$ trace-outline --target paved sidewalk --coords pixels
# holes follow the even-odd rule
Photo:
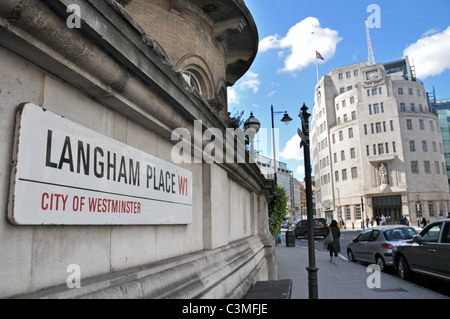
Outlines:
[[[316,247],[316,265],[319,269],[318,274],[318,289],[319,299],[450,299],[446,296],[401,279],[392,274],[379,273],[379,278],[380,288],[370,289],[367,284],[368,278],[371,285],[375,282],[375,274],[373,271],[367,272],[367,266],[362,264],[350,262],[346,260],[345,256],[340,256],[337,265],[329,263],[329,252],[323,249],[321,240]],[[286,247],[284,239],[283,243],[276,246],[276,252],[278,272],[278,279],[292,279],[293,283],[292,292],[292,299],[309,299],[308,286],[308,274],[306,268],[309,264],[308,257],[308,248],[296,245],[295,247]]]

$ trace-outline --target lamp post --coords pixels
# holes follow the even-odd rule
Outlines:
[[[250,117],[245,121],[244,126],[245,131],[248,135],[249,137],[250,151],[250,156],[255,156],[254,145],[254,137],[258,132],[260,128],[261,124],[260,124],[259,120],[254,117],[252,112],[251,111]]]
[[[274,126],[274,114],[277,114],[284,113],[284,115],[281,121],[287,125],[288,125],[291,120],[292,122],[292,117],[291,119],[287,112],[288,111],[281,112],[283,111],[275,111],[274,113],[273,105],[271,105],[271,110],[272,130],[273,147],[274,165],[274,177],[275,185],[277,185],[277,174],[276,155],[275,141]]]
[[[312,115],[307,112],[308,108],[304,103],[300,110],[299,118],[301,118],[302,126],[302,130],[298,129],[298,134],[302,140],[300,147],[303,147],[304,151],[305,173],[305,187],[307,211],[308,229],[308,246],[309,266],[306,268],[308,272],[309,298],[312,299],[318,299],[318,286],[317,273],[319,269],[316,267],[315,254],[314,231],[314,226],[312,206],[312,191],[311,172],[312,170],[310,160],[310,149],[309,126],[309,117]]]

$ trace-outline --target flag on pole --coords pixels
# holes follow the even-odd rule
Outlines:
[[[324,60],[324,59],[319,52],[316,51],[316,58],[319,59]]]

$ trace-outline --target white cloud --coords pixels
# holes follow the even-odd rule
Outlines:
[[[238,97],[236,90],[234,88],[230,88],[229,86],[228,91],[228,103],[233,104],[239,104],[239,95]]]
[[[250,89],[255,95],[259,91],[260,83],[259,74],[249,71],[245,75],[234,87],[228,89],[228,103],[233,104],[240,104],[240,94]]]
[[[301,140],[299,136],[296,134],[287,142],[283,150],[280,154],[280,157],[287,160],[291,159],[296,160],[303,161],[304,158],[302,149],[300,149],[300,144]]]
[[[299,71],[311,64],[315,63],[316,58],[315,53],[316,49],[325,59],[330,59],[335,53],[337,44],[343,39],[338,36],[337,31],[326,28],[322,28],[318,19],[314,17],[309,17],[294,25],[288,32],[285,37],[281,37],[277,34],[268,36],[260,41],[259,46],[261,53],[271,49],[280,49],[277,55],[281,58],[285,56],[284,67],[278,71],[285,72],[292,72]]]
[[[249,89],[252,90],[255,94],[258,92],[260,84],[259,78],[259,74],[254,73],[249,71],[249,73],[248,71],[240,84],[239,83],[239,87],[241,90],[245,90]]]
[[[445,70],[450,69],[450,26],[444,31],[437,34],[435,29],[431,29],[424,34],[426,35],[406,48],[403,53],[409,57],[410,61],[414,63],[417,78],[424,79],[430,76],[438,75],[444,72]]]

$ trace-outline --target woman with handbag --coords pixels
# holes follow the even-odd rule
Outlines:
[[[338,258],[338,254],[340,251],[340,244],[339,240],[340,236],[340,229],[338,228],[337,221],[333,220],[330,225],[328,234],[324,241],[327,246],[327,248],[330,252],[330,257],[329,262],[332,263],[333,261],[333,254],[334,256],[334,264],[337,265]]]

